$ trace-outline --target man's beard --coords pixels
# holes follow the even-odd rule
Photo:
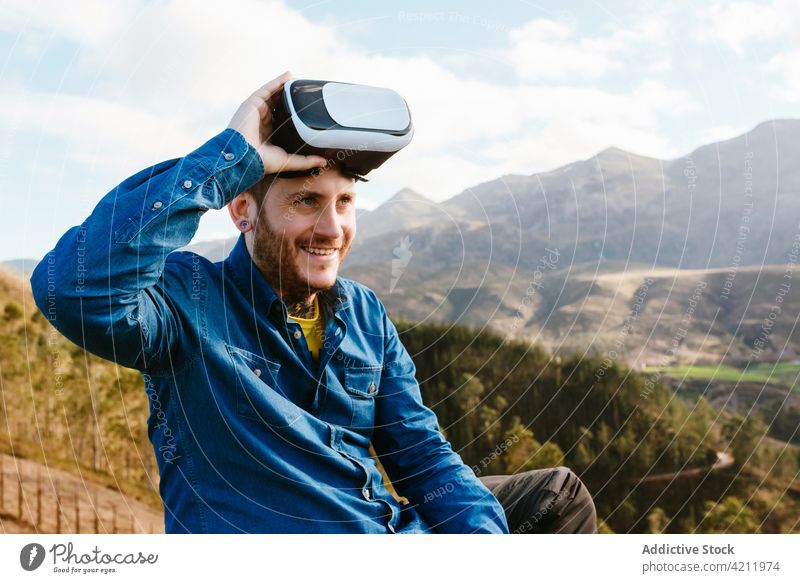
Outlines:
[[[295,299],[307,297],[315,293],[321,292],[331,288],[333,283],[325,287],[315,287],[299,273],[298,266],[303,259],[299,254],[299,246],[295,246],[283,233],[273,229],[266,217],[261,217],[256,226],[253,237],[253,261],[269,282],[276,293],[283,298]],[[351,243],[345,239],[338,252],[340,266],[348,251]],[[314,238],[314,245],[333,246],[339,242]]]

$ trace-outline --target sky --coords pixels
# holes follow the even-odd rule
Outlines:
[[[677,158],[706,143],[734,137],[769,119],[800,117],[800,4],[794,0],[732,1],[484,2],[273,1],[123,0],[72,1],[0,0],[0,191],[4,208],[0,216],[0,261],[22,257],[41,258],[68,228],[81,222],[105,194],[131,174],[161,161],[185,155],[224,129],[240,103],[257,87],[288,69],[296,78],[315,78],[391,87],[408,101],[415,127],[413,142],[358,186],[358,206],[372,209],[403,188],[409,187],[439,202],[478,184],[509,174],[534,174],[590,157],[609,146],[663,159]],[[234,227],[224,209],[206,213],[194,241],[234,236]]]

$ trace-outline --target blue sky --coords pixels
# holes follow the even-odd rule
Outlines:
[[[800,3],[784,0],[716,2],[413,2],[383,3],[341,0],[336,2],[231,0],[227,2],[106,0],[69,2],[0,1],[0,107],[0,184],[5,210],[0,216],[0,260],[43,255],[65,230],[87,216],[101,197],[127,176],[158,161],[181,156],[222,130],[239,104],[253,89],[289,68],[296,77],[322,78],[392,87],[408,100],[415,122],[415,141],[360,186],[359,206],[372,208],[406,186],[437,200],[444,200],[471,186],[510,173],[529,174],[590,157],[611,144],[642,155],[673,159],[707,142],[735,136],[768,119],[798,117],[800,87]],[[195,240],[234,235],[226,212],[207,213]]]

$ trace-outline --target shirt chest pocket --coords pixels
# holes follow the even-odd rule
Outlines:
[[[232,364],[235,381],[235,407],[238,415],[258,422],[270,428],[279,428],[291,426],[302,414],[302,410],[282,394],[278,380],[280,364],[243,349],[225,344]]]
[[[378,397],[382,366],[376,365],[374,366],[353,366],[345,368],[344,375],[344,388],[350,399],[353,412],[351,422],[351,428],[372,428],[374,424],[376,399]]]

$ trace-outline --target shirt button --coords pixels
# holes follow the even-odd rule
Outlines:
[[[187,189],[191,188],[193,184],[192,181],[187,179],[183,183],[183,188]]]
[[[371,495],[369,489],[367,488],[363,488],[362,490],[362,494],[366,501],[371,499]]]
[[[224,159],[227,161],[230,161],[234,159],[235,157],[236,156],[232,153],[228,152],[223,152]]]
[[[295,339],[300,339],[301,335],[302,337],[302,332],[298,330],[294,332],[293,335]]]
[[[257,368],[252,372],[258,377],[260,377],[262,373],[261,369]]]
[[[163,205],[164,204],[160,201],[155,201],[152,206],[152,210],[156,210],[162,207]]]

